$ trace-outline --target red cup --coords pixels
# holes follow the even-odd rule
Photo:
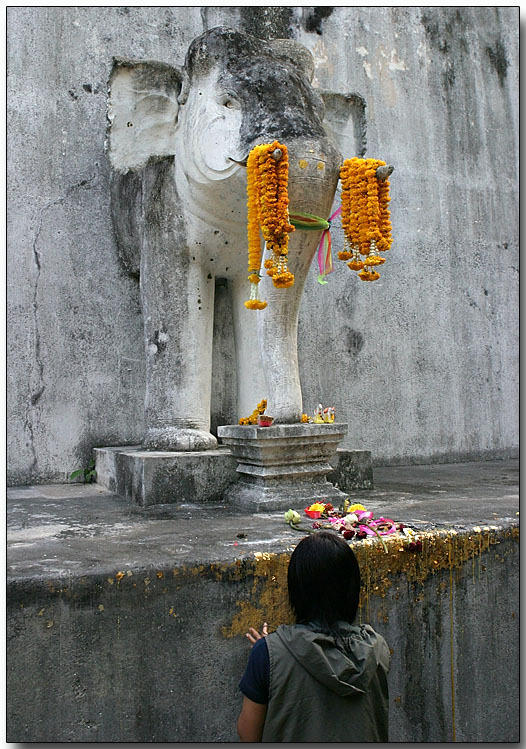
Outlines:
[[[260,415],[259,414],[257,421],[257,425],[263,427],[269,427],[273,424],[274,418],[270,416]]]

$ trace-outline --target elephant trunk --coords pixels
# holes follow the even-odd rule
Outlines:
[[[258,314],[258,337],[267,387],[268,413],[272,415],[277,423],[296,423],[301,420],[302,400],[297,351],[297,333],[300,302],[307,275],[321,237],[321,231],[302,231],[297,229],[289,237],[289,268],[295,277],[294,286],[284,289],[276,289],[262,267],[261,298],[268,302],[268,306]],[[308,140],[302,139],[288,144],[289,166],[289,213],[302,212],[309,213],[325,219],[329,217],[338,180],[341,156],[327,139]]]

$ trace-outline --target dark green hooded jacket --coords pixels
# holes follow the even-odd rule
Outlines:
[[[315,630],[317,625],[283,625],[266,637],[270,663],[269,700],[262,738],[264,742],[388,742],[388,691],[387,678],[390,656],[386,641],[368,625],[352,625],[340,621],[341,640]]]

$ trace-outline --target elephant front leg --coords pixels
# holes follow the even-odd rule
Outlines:
[[[298,295],[290,290],[286,301],[282,299],[284,290],[271,288],[263,295],[269,306],[258,314],[258,335],[268,394],[267,412],[275,418],[276,423],[296,423],[300,421],[302,410],[302,397],[299,373],[297,349],[297,327],[299,300],[295,299]]]
[[[214,290],[214,279],[199,263],[190,259],[181,260],[180,254],[173,246],[167,251],[144,253],[141,271],[141,290],[143,306],[146,355],[145,433],[143,444],[147,450],[193,451],[214,449],[218,442],[210,432],[210,411]]]
[[[298,319],[302,293],[309,268],[319,236],[317,232],[306,232],[298,237],[294,236],[290,243],[293,261],[289,264],[295,275],[295,282],[292,287],[284,289],[276,289],[263,269],[260,287],[260,297],[268,303],[266,308],[258,313],[258,338],[268,395],[268,403],[267,412],[274,417],[277,423],[297,423],[301,420],[302,408],[302,396],[298,362],[297,339]]]

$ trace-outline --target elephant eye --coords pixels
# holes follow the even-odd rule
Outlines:
[[[219,98],[219,103],[223,106],[227,108],[232,109],[236,108],[238,105],[236,98],[229,93],[224,92]]]

